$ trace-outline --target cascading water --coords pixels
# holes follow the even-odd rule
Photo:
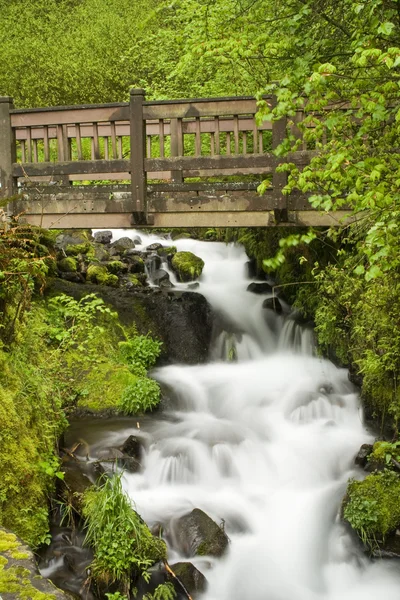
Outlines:
[[[358,476],[352,465],[356,449],[371,437],[364,428],[357,395],[344,370],[312,355],[310,333],[291,320],[261,307],[265,297],[248,292],[245,265],[247,258],[242,248],[220,243],[199,242],[185,239],[173,242],[179,250],[191,250],[206,261],[199,290],[208,300],[219,317],[221,326],[212,351],[213,362],[199,366],[167,366],[152,373],[171,397],[169,409],[151,423],[151,440],[142,473],[125,475],[125,486],[140,513],[149,524],[163,523],[168,531],[169,523],[197,507],[202,509],[218,523],[223,522],[231,543],[227,554],[223,559],[190,558],[207,577],[209,584],[202,600],[376,600],[377,596],[400,598],[400,573],[395,563],[372,561],[366,558],[340,521],[339,508],[349,477]],[[179,551],[171,546],[170,560],[179,559]]]

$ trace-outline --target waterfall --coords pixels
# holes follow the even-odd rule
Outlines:
[[[340,519],[340,507],[349,477],[362,477],[354,467],[354,457],[360,445],[373,439],[364,427],[358,394],[348,380],[346,372],[314,354],[312,332],[286,315],[277,315],[261,306],[267,295],[249,293],[245,265],[247,258],[243,249],[238,246],[182,239],[172,242],[178,249],[192,251],[206,261],[198,292],[206,297],[219,319],[209,364],[193,366],[174,365],[157,369],[153,374],[171,400],[166,411],[152,419],[151,438],[142,473],[126,474],[124,484],[138,511],[150,525],[161,523],[167,528],[170,522],[197,507],[203,510],[218,523],[224,522],[230,543],[226,557],[219,559],[201,557],[190,559],[206,575],[209,585],[201,600],[374,600],[378,597],[400,597],[400,573],[394,562],[372,561],[367,558]],[[179,550],[170,544],[170,560],[180,559]],[[186,289],[188,285],[172,280],[176,286]],[[144,245],[157,239],[143,237]]]

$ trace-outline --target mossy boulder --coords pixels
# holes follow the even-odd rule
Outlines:
[[[80,254],[86,254],[90,251],[92,247],[90,243],[88,242],[84,242],[86,243],[76,244],[71,244],[67,245],[65,249],[65,253],[69,256],[77,256]]]
[[[60,272],[76,272],[78,267],[78,264],[76,259],[70,256],[63,258],[57,262],[57,266]]]
[[[4,600],[19,600],[23,599],[30,600],[71,600],[72,596],[58,589],[48,580],[40,576],[37,569],[33,554],[28,546],[24,545],[14,534],[0,527],[0,597]]]
[[[128,271],[128,265],[119,260],[115,260],[105,264],[106,267],[109,272],[115,275],[125,273]]]
[[[134,248],[135,246],[134,242],[129,238],[128,237],[124,237],[117,240],[111,244],[111,248],[115,251],[122,254],[125,250]]]
[[[177,253],[177,248],[174,246],[171,246],[167,247],[162,247],[157,250],[157,254],[161,257],[165,257],[169,255],[171,255],[171,256]]]
[[[88,281],[102,285],[114,286],[115,288],[118,284],[118,278],[115,274],[110,274],[106,266],[93,263],[88,266],[86,277]]]
[[[375,472],[368,476],[362,481],[350,481],[343,504],[343,515],[345,520],[349,522],[367,548],[372,550],[384,543],[388,535],[396,530],[400,525],[400,477],[394,472],[385,470],[380,472]]]
[[[174,536],[181,551],[188,557],[195,556],[214,556],[218,557],[223,555],[227,549],[229,541],[227,535],[204,511],[197,508],[190,513],[178,519],[173,526]]]
[[[134,384],[138,377],[132,373],[126,365],[116,364],[111,364],[107,362],[96,365],[87,375],[79,390],[78,407],[90,410],[95,412],[111,410],[116,411],[118,407],[119,403],[125,389]]]
[[[175,253],[171,261],[171,266],[180,281],[185,282],[192,281],[200,277],[204,266],[204,261],[199,257],[188,251],[182,251]]]

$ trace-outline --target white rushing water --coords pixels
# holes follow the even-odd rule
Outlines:
[[[364,427],[357,393],[348,380],[346,371],[312,354],[310,333],[294,322],[261,307],[266,297],[247,292],[246,256],[242,248],[219,243],[199,242],[185,239],[172,242],[181,250],[190,250],[204,259],[205,265],[199,289],[228,328],[217,335],[210,364],[194,366],[173,365],[159,369],[153,374],[171,398],[171,408],[152,424],[150,446],[144,462],[144,472],[125,476],[125,485],[139,512],[149,524],[162,523],[168,528],[168,523],[197,507],[205,511],[218,523],[224,522],[230,543],[226,556],[221,559],[190,559],[206,576],[209,584],[202,600],[369,600],[400,598],[400,572],[395,562],[369,561],[339,519],[340,504],[349,478],[362,476],[354,468],[354,457],[360,445],[373,439]],[[234,345],[238,362],[224,361]],[[181,558],[176,548],[170,547],[170,562]],[[156,240],[140,233],[144,246]]]

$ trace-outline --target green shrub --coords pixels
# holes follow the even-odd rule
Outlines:
[[[387,534],[396,529],[400,523],[400,505],[399,501],[400,491],[400,479],[397,474],[391,471],[386,470],[381,472],[376,472],[368,476],[362,481],[350,481],[347,490],[347,494],[344,500],[344,517],[357,533],[365,545],[370,549],[374,549],[378,543],[384,541]]]
[[[160,403],[160,388],[157,382],[151,379],[144,377],[138,377],[134,383],[126,387],[121,398],[119,406],[120,410],[127,415],[139,413],[152,410]]]
[[[144,366],[147,370],[154,366],[157,359],[161,351],[162,342],[153,339],[147,335],[146,336],[140,335],[136,335],[131,339],[119,343],[120,352],[123,360],[129,364],[134,363],[139,363]]]
[[[94,548],[94,560],[92,564],[92,568],[95,578],[106,582],[119,581],[122,585],[123,591],[128,591],[129,581],[132,576],[141,574],[146,577],[148,568],[154,563],[166,558],[166,547],[163,541],[153,536],[145,523],[132,507],[129,499],[122,489],[121,473],[110,479],[106,478],[101,486],[97,488],[92,488],[85,493],[83,511],[85,519],[86,535],[85,542]]]

